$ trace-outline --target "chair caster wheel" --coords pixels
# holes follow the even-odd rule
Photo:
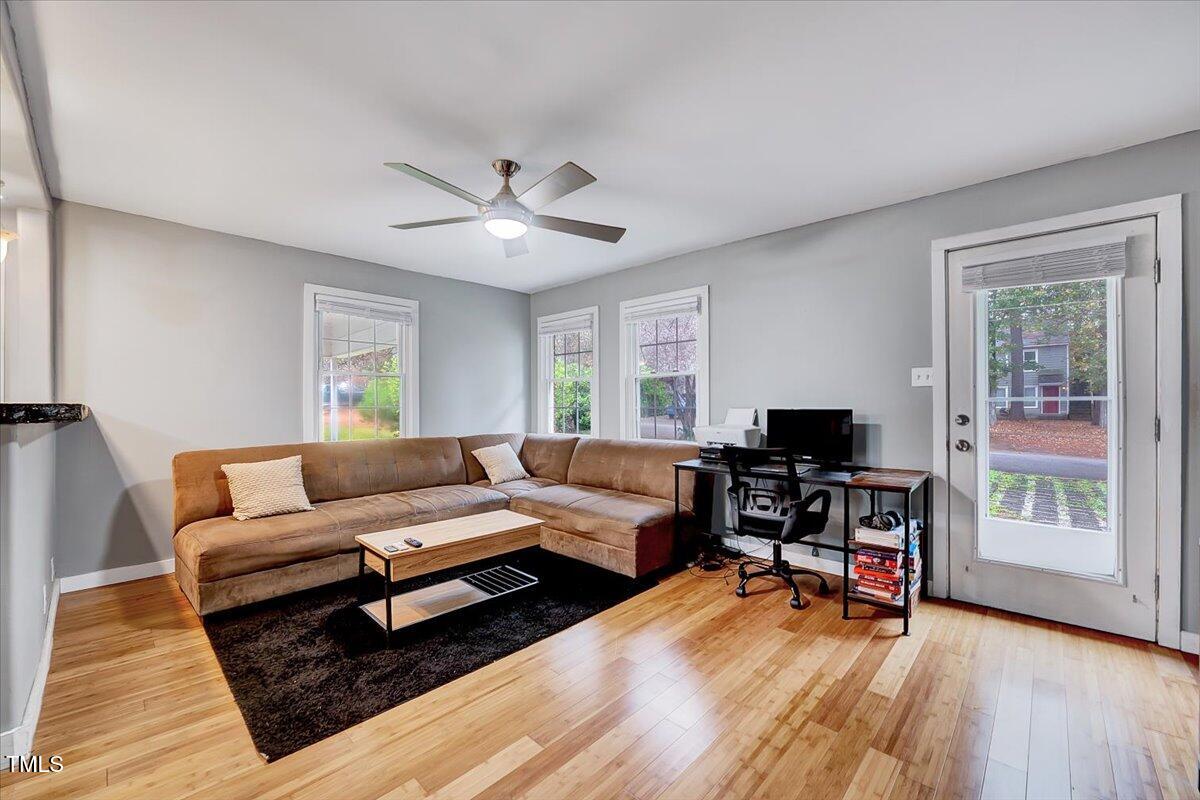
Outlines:
[[[737,597],[742,598],[747,596],[746,588],[740,586],[736,588],[734,593]]]
[[[802,602],[798,599],[794,597],[790,601],[791,607],[797,610],[801,610],[805,608],[808,604]]]
[[[819,594],[823,596],[830,594],[830,588],[828,584],[821,584],[819,588]]]

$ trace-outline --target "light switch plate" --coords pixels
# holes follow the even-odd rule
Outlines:
[[[911,371],[911,385],[915,387],[933,386],[933,367],[914,367]]]

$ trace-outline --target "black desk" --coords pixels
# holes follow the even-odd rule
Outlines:
[[[924,525],[917,541],[922,563],[921,580],[917,588],[925,596],[931,568],[928,545],[932,530],[932,484],[930,472],[920,470],[848,467],[847,471],[854,473],[848,479],[801,472],[798,477],[801,483],[843,490],[843,530],[840,540],[822,536],[806,538],[797,543],[802,546],[842,553],[843,564],[842,600],[844,619],[849,619],[850,602],[861,603],[902,615],[904,635],[908,635],[912,609],[912,591],[907,588],[913,495],[921,489],[921,512]],[[903,497],[904,546],[900,554],[905,582],[902,606],[850,590],[850,555],[861,546],[853,540],[849,498],[854,490],[867,491],[871,505],[871,513],[875,513],[880,494],[897,494]],[[679,480],[681,472],[712,475],[729,475],[725,462],[690,459],[675,463],[675,497],[674,518],[676,542],[680,536]],[[767,480],[785,480],[788,474],[783,464],[767,464],[747,471],[750,476]],[[863,544],[871,549],[896,549]],[[711,536],[720,536],[712,531],[704,531]]]

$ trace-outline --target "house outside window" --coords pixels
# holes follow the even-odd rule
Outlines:
[[[593,307],[540,317],[537,321],[538,351],[538,366],[537,431],[544,433],[595,435],[599,430],[598,307]]]
[[[1023,419],[1066,419],[1071,409],[1068,388],[1072,381],[1071,360],[1071,344],[1072,332],[1060,325],[1049,331],[1033,326],[1023,331],[1020,361],[1022,383],[1021,391],[1015,391],[1014,385],[1016,376],[1009,364],[1010,343],[1001,336],[994,347],[995,375],[989,395],[993,398],[992,411],[1008,419],[1016,415]]]
[[[417,382],[417,301],[308,284],[305,288],[305,365],[304,432],[306,441],[335,441],[397,438],[418,435]]]
[[[621,302],[620,310],[621,330],[622,406],[621,434],[623,438],[634,438],[694,441],[696,427],[708,423],[708,286]]]

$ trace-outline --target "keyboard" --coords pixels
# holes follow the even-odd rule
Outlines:
[[[803,478],[815,480],[824,480],[834,482],[841,482],[848,481],[853,477],[855,473],[847,471],[809,470],[803,474]]]

